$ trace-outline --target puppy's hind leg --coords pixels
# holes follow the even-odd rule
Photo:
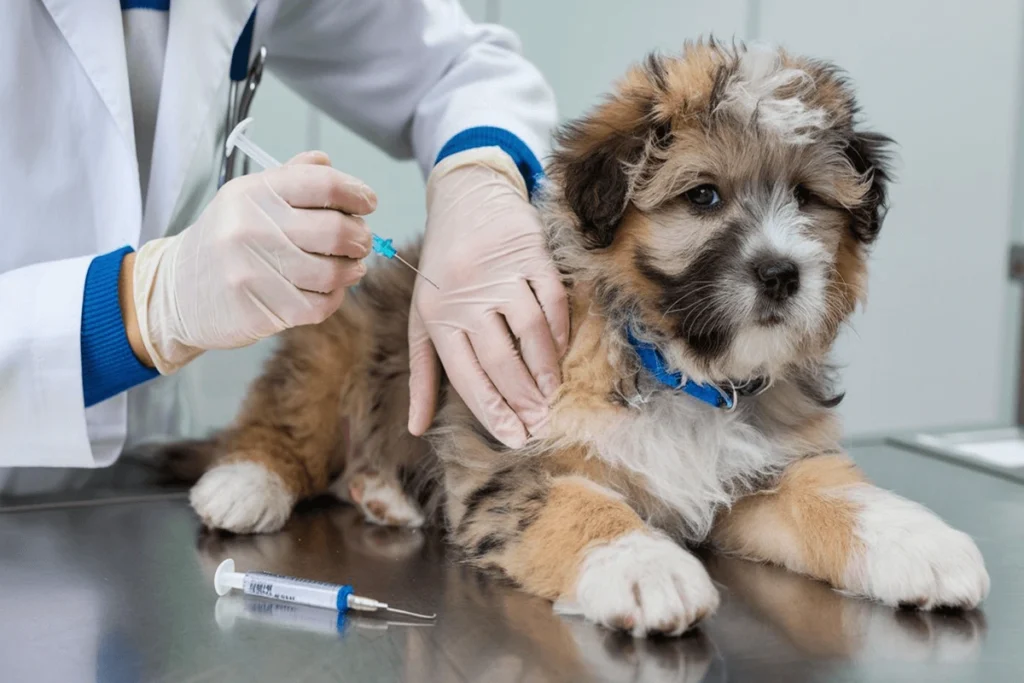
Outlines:
[[[284,334],[281,347],[268,363],[262,376],[253,384],[236,424],[219,438],[220,461],[201,477],[191,491],[190,501],[205,525],[238,533],[271,532],[282,528],[298,500],[325,492],[338,461],[346,451],[348,422],[342,414],[353,393],[351,383],[359,380],[362,352],[356,346],[359,335],[350,322],[335,317],[318,326],[297,328]]]
[[[419,506],[405,491],[396,472],[380,471],[367,468],[338,478],[330,487],[331,492],[341,499],[353,503],[359,507],[368,522],[385,526],[419,528],[424,524],[425,518]]]
[[[331,486],[331,493],[359,507],[367,521],[378,525],[415,528],[423,526],[426,516],[419,502],[429,503],[429,493],[436,491],[436,463],[425,440],[410,435],[407,425],[409,406],[409,360],[406,318],[389,311],[408,310],[408,300],[384,297],[390,291],[383,288],[369,293],[378,299],[369,307],[373,310],[390,312],[375,319],[373,347],[369,349],[366,370],[366,408],[354,429],[352,449],[346,458],[344,472]]]

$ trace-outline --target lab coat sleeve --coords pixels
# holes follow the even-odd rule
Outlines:
[[[473,23],[456,0],[332,0],[315,2],[284,3],[268,32],[268,65],[294,89],[320,109],[393,156],[404,159],[415,156],[425,176],[441,156],[474,146],[497,145],[509,152],[523,171],[532,164],[534,174],[549,150],[549,137],[557,116],[553,92],[539,71],[521,55],[517,36],[503,27]]]
[[[83,386],[82,325],[84,292],[93,257],[87,256],[60,261],[41,263],[0,273],[0,466],[95,467],[108,465],[116,459],[124,442],[127,404],[123,393],[86,409]],[[98,362],[87,358],[89,365]],[[93,327],[101,322],[94,318]]]

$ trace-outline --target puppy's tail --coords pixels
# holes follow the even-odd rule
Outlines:
[[[213,466],[220,456],[219,440],[215,437],[203,439],[194,439],[152,446],[147,459],[155,465],[165,481],[186,484],[194,484],[209,469]]]

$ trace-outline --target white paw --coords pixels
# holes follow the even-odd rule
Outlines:
[[[924,507],[883,490],[863,485],[844,492],[845,496],[862,506],[856,534],[864,548],[859,557],[855,556],[846,572],[845,589],[872,598],[891,606],[912,605],[926,610],[943,607],[971,609],[977,606],[988,594],[990,581],[980,552],[972,539],[964,533],[953,529]]]
[[[670,540],[647,532],[633,532],[610,543],[590,550],[582,562],[574,599],[562,599],[555,605],[556,611],[565,614],[580,614],[607,627],[629,631],[636,637],[658,633],[677,636],[717,609],[719,597],[704,567],[697,558]]]
[[[376,474],[357,474],[349,481],[345,490],[340,479],[331,486],[331,490],[340,498],[351,501],[358,505],[369,522],[384,526],[415,528],[423,526],[425,520],[422,512],[408,497],[397,482],[385,479]]]
[[[216,466],[205,473],[193,487],[190,493],[190,502],[206,526],[238,533],[262,533],[276,531],[282,527],[290,515],[296,499],[278,475],[258,463],[248,462],[238,462]]]

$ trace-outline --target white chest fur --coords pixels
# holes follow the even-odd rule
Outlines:
[[[701,540],[709,533],[716,512],[720,507],[732,503],[735,488],[773,472],[785,464],[786,455],[756,429],[743,421],[740,414],[712,407],[686,395],[659,390],[632,409],[619,421],[607,428],[592,444],[600,457],[611,465],[624,468],[644,478],[648,489],[668,508],[678,514],[685,536]]]

